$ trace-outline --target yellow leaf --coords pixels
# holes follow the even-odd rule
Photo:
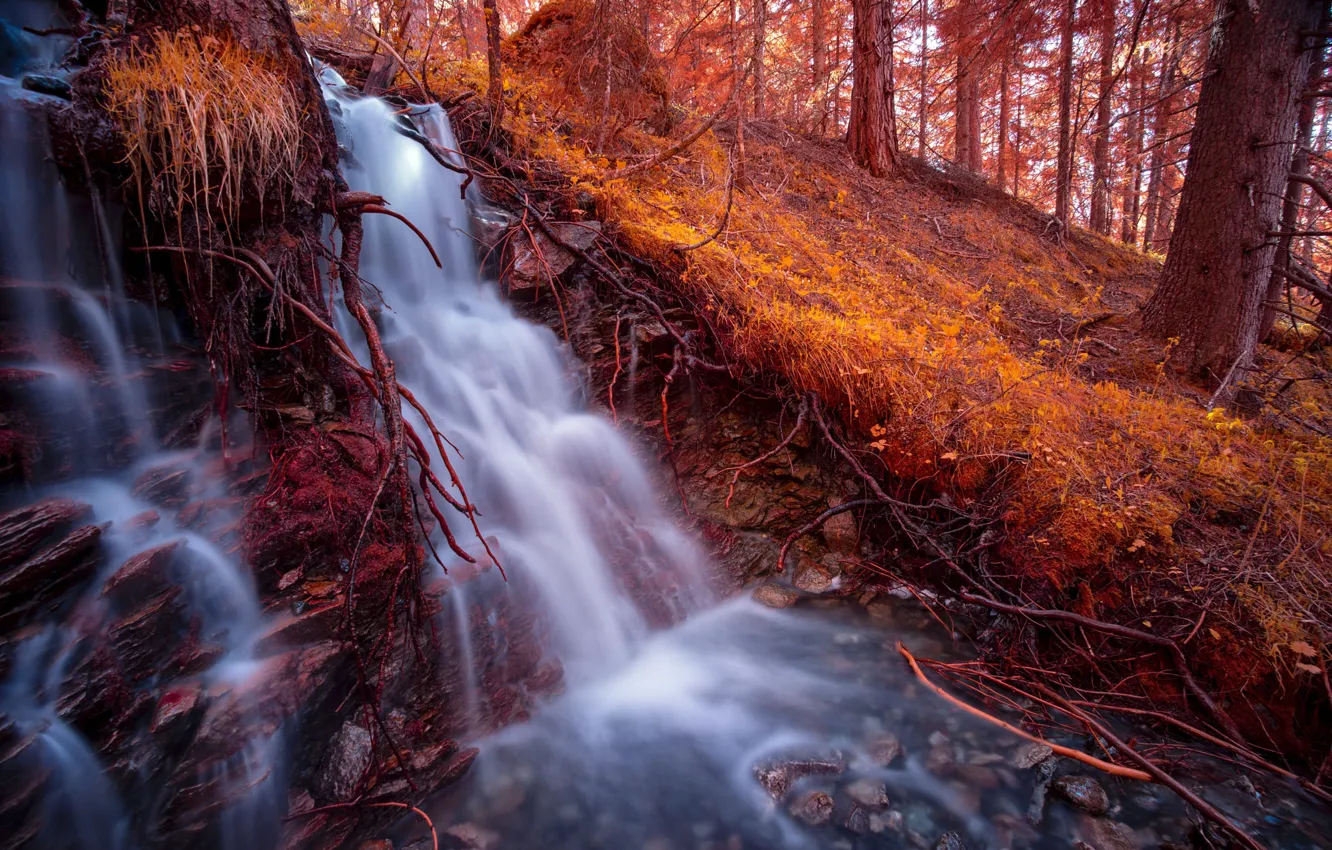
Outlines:
[[[1303,641],[1297,641],[1289,644],[1289,648],[1295,652],[1306,657],[1314,657],[1318,654],[1315,648],[1308,643]]]
[[[1214,628],[1209,628],[1208,631],[1210,636],[1215,640],[1219,640],[1221,636]]]
[[[1317,675],[1323,673],[1322,669],[1314,665],[1303,663],[1296,663],[1296,668],[1304,672]]]
[[[941,455],[940,458],[942,460],[956,460],[958,456],[956,452],[948,452]]]
[[[1142,625],[1147,628],[1151,628],[1152,624],[1150,620],[1144,620],[1143,622],[1142,620]]]

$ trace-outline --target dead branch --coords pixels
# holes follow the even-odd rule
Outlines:
[[[368,28],[358,27],[356,28],[382,46],[398,61],[399,65],[417,87],[426,101],[435,101],[436,99],[428,90],[424,84],[417,77],[403,58],[389,42]]]
[[[906,660],[918,680],[928,689],[946,701],[971,715],[982,719],[1028,741],[1046,746],[1058,754],[1096,768],[1114,776],[1148,782],[1153,781],[1153,774],[1143,770],[1137,770],[1101,760],[1080,751],[1042,739],[972,706],[953,696],[927,678],[914,657],[899,640],[897,650]]]
[[[392,217],[402,222],[412,230],[426,247],[437,267],[442,268],[442,264],[438,255],[429,240],[420,229],[405,216],[387,208],[387,202],[383,197],[364,192],[344,192],[334,198],[334,213],[342,211],[380,214]]]
[[[1174,640],[1130,627],[1097,620],[1070,612],[1054,609],[1043,609],[1002,603],[985,596],[977,596],[964,591],[960,595],[964,601],[985,606],[1004,613],[1036,619],[1053,620],[1068,622],[1101,632],[1144,642],[1165,650],[1170,657],[1187,690],[1206,710],[1211,719],[1237,743],[1241,743],[1245,740],[1232,720],[1222,712],[1212,699],[1194,678],[1182,649]]]

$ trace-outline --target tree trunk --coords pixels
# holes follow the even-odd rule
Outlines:
[[[1163,55],[1153,124],[1152,149],[1148,171],[1147,195],[1144,214],[1143,251],[1152,251],[1156,239],[1156,228],[1166,143],[1169,133],[1170,120],[1174,99],[1173,95],[1180,37],[1180,24],[1175,21],[1166,51]]]
[[[1073,41],[1076,0],[1066,0],[1062,21],[1060,56],[1058,137],[1055,217],[1066,232],[1071,225],[1071,211],[1070,207],[1072,183],[1073,140],[1071,130],[1073,75]]]
[[[896,169],[898,158],[893,97],[893,42],[890,0],[853,0],[854,27],[853,48],[854,72],[848,140],[848,147],[854,160],[876,177],[883,177]]]
[[[828,114],[827,93],[828,76],[827,67],[826,24],[826,0],[813,0],[811,15],[812,90],[814,92],[816,113],[814,123],[814,131],[820,135],[826,135]]]
[[[500,125],[503,115],[503,84],[501,64],[501,30],[499,13],[495,0],[483,0],[483,5],[487,39],[488,86],[487,92],[494,125]]]
[[[1131,93],[1129,107],[1132,112],[1128,131],[1129,139],[1129,164],[1132,180],[1125,180],[1121,219],[1121,239],[1124,243],[1132,245],[1137,242],[1143,168],[1142,163],[1145,122],[1143,114],[1146,92],[1146,76],[1140,59],[1135,56],[1131,71],[1134,87]]]
[[[1266,340],[1275,324],[1279,302],[1289,283],[1284,273],[1292,267],[1293,236],[1281,235],[1278,241],[1274,263],[1276,271],[1271,275],[1266,292],[1263,315],[1258,334],[1259,341]],[[1310,146],[1312,142],[1316,100],[1303,97],[1299,100],[1296,139],[1290,171],[1293,177],[1306,177],[1310,169]],[[1305,185],[1292,178],[1287,182],[1279,229],[1287,234],[1298,229]],[[1323,58],[1326,51],[1326,39],[1320,39],[1308,68],[1305,90],[1310,91],[1318,87],[1318,81],[1323,72]],[[1328,27],[1329,7],[1324,3],[1318,28],[1321,32]],[[1321,200],[1315,200],[1315,204],[1322,204]]]
[[[1022,125],[1022,103],[1023,81],[1022,66],[1019,58],[1016,74],[1015,112],[1012,143],[1013,153],[1013,186],[1012,193],[1015,198],[1020,197]]]
[[[1093,154],[1093,170],[1091,204],[1089,224],[1091,230],[1107,237],[1110,233],[1112,215],[1111,192],[1110,141],[1111,101],[1114,79],[1115,27],[1115,0],[1103,0],[1101,11],[1100,73]]]
[[[465,58],[470,59],[472,55],[472,50],[468,27],[468,0],[455,0],[454,5],[456,20],[463,48]]]
[[[976,80],[976,54],[968,52],[958,56],[958,81],[952,114],[952,159],[968,171],[979,171],[980,128],[976,119],[980,111],[980,88]]]
[[[1000,67],[1000,78],[999,82],[1000,98],[997,137],[996,166],[996,182],[1001,190],[1005,188],[1005,181],[1008,169],[1009,135],[1011,119],[1010,108],[1009,73],[1010,51],[1005,50]]]
[[[766,0],[754,0],[753,9],[753,45],[752,49],[753,81],[753,115],[755,119],[762,119],[765,115],[765,100],[766,82],[764,63],[766,42],[767,4]]]
[[[929,25],[928,20],[929,0],[920,0],[919,27],[921,35],[921,42],[919,55],[920,77],[920,85],[917,122],[918,138],[918,156],[924,161],[927,152],[928,58],[928,41]]]
[[[1219,4],[1190,147],[1187,171],[1169,251],[1159,286],[1143,310],[1143,330],[1160,338],[1178,338],[1178,355],[1189,376],[1220,386],[1218,396],[1227,400],[1251,363],[1257,344],[1264,296],[1276,247],[1268,235],[1278,220],[1281,195],[1287,183],[1299,101],[1310,60],[1302,32],[1316,27],[1319,6],[1309,0],[1268,0],[1257,18],[1247,0],[1227,0]]]

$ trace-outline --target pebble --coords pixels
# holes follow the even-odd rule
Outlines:
[[[935,850],[965,850],[965,845],[960,835],[955,832],[950,831],[942,834],[937,841],[935,845]]]
[[[820,791],[810,791],[797,798],[790,808],[791,814],[808,825],[817,827],[825,825],[830,821],[834,807],[834,801],[827,793]]]
[[[820,566],[813,564],[805,564],[796,570],[792,583],[795,588],[809,593],[820,594],[825,592],[833,587],[833,577]]]
[[[1101,817],[1084,817],[1079,820],[1077,832],[1084,843],[1095,850],[1140,850],[1140,845],[1132,830],[1123,824]]]
[[[856,803],[866,808],[876,810],[886,809],[889,804],[889,800],[884,782],[871,779],[860,779],[853,782],[846,787],[847,796]]]
[[[870,743],[867,748],[870,759],[877,765],[881,767],[888,767],[902,754],[903,750],[899,739],[891,733],[886,733]]]
[[[766,583],[756,588],[752,594],[752,598],[760,604],[770,608],[781,609],[792,607],[800,598],[800,594],[789,588],[777,584]]]
[[[1020,769],[1029,769],[1043,762],[1053,755],[1053,751],[1048,745],[1029,742],[1022,745],[1015,751],[1010,763]]]
[[[1073,775],[1056,778],[1051,785],[1051,790],[1075,808],[1092,815],[1104,815],[1109,809],[1109,799],[1107,793],[1097,781],[1089,777]]]

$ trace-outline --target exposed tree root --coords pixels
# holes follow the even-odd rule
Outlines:
[[[897,650],[906,660],[919,681],[927,688],[946,701],[971,715],[987,721],[1023,739],[1050,747],[1056,753],[1096,768],[1114,776],[1142,781],[1152,781],[1152,774],[1103,761],[1080,751],[1051,742],[1026,732],[967,703],[953,696],[927,678],[914,657],[899,640]]]

